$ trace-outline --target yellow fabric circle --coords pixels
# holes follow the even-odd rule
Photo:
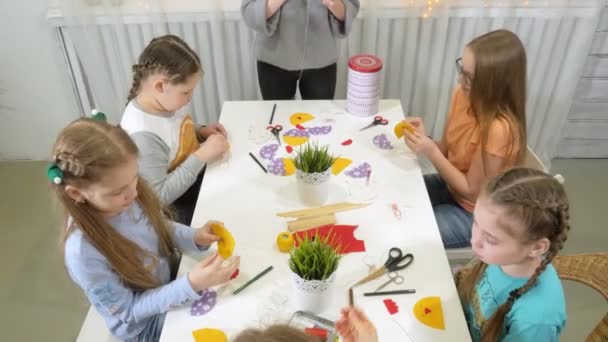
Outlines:
[[[398,138],[402,138],[404,135],[403,130],[406,129],[411,133],[413,134],[415,129],[414,128],[411,124],[405,121],[402,121],[395,125],[394,130],[395,136]]]
[[[414,305],[413,312],[416,318],[422,323],[430,327],[441,330],[445,330],[445,325],[444,318],[441,301],[440,297],[426,297],[421,299]]]
[[[211,224],[211,227],[215,235],[219,236],[218,247],[218,251],[220,255],[225,259],[229,258],[233,253],[235,245],[235,241],[231,233],[227,230],[225,226],[218,224]]]

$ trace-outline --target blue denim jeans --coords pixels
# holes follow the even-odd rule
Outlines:
[[[473,215],[457,203],[449,191],[446,182],[437,174],[428,174],[423,176],[430,199],[441,236],[445,248],[458,248],[470,246],[471,234],[473,219]]]
[[[160,339],[160,337],[164,323],[166,312],[155,316],[150,320],[144,329],[139,335],[124,341],[127,342],[158,342]]]

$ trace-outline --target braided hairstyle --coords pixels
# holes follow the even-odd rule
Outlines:
[[[200,60],[196,53],[180,38],[174,35],[165,35],[151,40],[139,57],[138,62],[132,66],[133,76],[133,82],[128,97],[129,102],[139,94],[142,82],[151,75],[158,73],[165,73],[169,80],[173,84],[177,84],[185,82],[188,77],[202,70]]]
[[[482,191],[481,195],[505,209],[505,218],[518,222],[525,228],[522,238],[523,242],[528,242],[546,238],[550,241],[550,246],[543,258],[541,263],[534,273],[524,285],[511,291],[507,301],[497,308],[494,314],[481,325],[481,333],[482,341],[497,341],[503,333],[506,316],[511,309],[515,301],[536,285],[538,278],[563,247],[570,229],[569,220],[569,205],[565,190],[557,179],[539,170],[527,168],[515,168],[500,174],[489,182]],[[476,285],[488,265],[476,259],[471,268],[456,277],[458,291],[463,301],[470,303],[474,295]]]
[[[144,258],[151,255],[137,244],[123,236],[104,219],[101,212],[86,202],[77,203],[66,191],[66,185],[83,188],[100,181],[109,170],[123,164],[129,158],[136,158],[138,150],[135,144],[123,129],[98,120],[88,119],[78,119],[62,130],[53,148],[52,161],[62,172],[62,181],[58,184],[50,183],[65,213],[63,224],[61,228],[63,245],[75,229],[80,230],[85,238],[107,259],[113,271],[131,288],[139,291],[154,288],[160,285],[160,281],[143,263]],[[160,254],[173,262],[176,257],[175,246],[171,233],[171,225],[163,214],[164,208],[160,201],[144,180],[140,178],[137,184],[137,200],[142,210],[158,237]]]

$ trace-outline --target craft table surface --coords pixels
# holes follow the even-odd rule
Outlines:
[[[332,301],[320,316],[333,320],[338,319],[340,309],[348,304],[347,288],[368,274],[368,264],[380,265],[386,260],[389,247],[397,247],[416,256],[414,262],[400,273],[406,280],[401,286],[390,285],[383,290],[415,289],[417,293],[384,297],[364,297],[362,293],[372,291],[387,280],[387,275],[355,289],[355,304],[367,313],[378,329],[379,341],[470,341],[470,337],[416,156],[392,134],[394,125],[405,117],[399,100],[381,100],[379,114],[391,121],[385,126],[379,126],[360,132],[360,128],[370,123],[374,117],[357,117],[345,112],[346,101],[278,101],[224,102],[220,120],[229,133],[230,156],[209,166],[206,171],[193,219],[193,226],[197,227],[212,219],[223,221],[236,240],[235,254],[241,257],[240,274],[234,281],[217,288],[218,302],[214,309],[204,316],[191,316],[189,305],[170,311],[165,320],[160,342],[193,341],[192,331],[203,328],[221,329],[232,339],[245,328],[267,326],[274,323],[286,323],[293,313],[291,275],[288,265],[288,255],[279,252],[275,242],[278,234],[286,230],[286,219],[275,216],[279,212],[305,208],[298,198],[295,175],[282,177],[264,173],[247,153],[252,152],[259,157],[259,150],[263,145],[277,142],[269,133],[265,142],[260,142],[260,134],[266,129],[274,103],[278,104],[273,122],[284,126],[282,133],[294,128],[289,119],[294,112],[311,113],[316,119],[302,124],[306,127],[332,125],[332,133],[310,139],[330,146],[330,151],[353,161],[345,170],[331,179],[328,204],[342,201],[363,202],[368,199],[371,206],[337,214],[338,224],[357,225],[355,236],[365,241],[366,252],[346,254],[339,265]],[[446,330],[432,329],[417,321],[411,310],[419,299],[429,296],[441,296]],[[356,179],[347,176],[344,172],[364,162],[371,164],[372,171],[369,186],[364,178]],[[270,265],[275,269],[236,296],[231,292]],[[182,258],[179,273],[184,275],[206,254],[197,255],[189,254]],[[373,145],[373,136],[385,133],[395,148],[387,151]],[[390,316],[382,301],[391,298],[399,306],[399,313]],[[391,203],[397,203],[402,213],[400,220],[395,217],[391,208]],[[283,142],[276,155],[288,155]],[[346,147],[340,144],[350,138],[354,142]],[[266,166],[269,161],[260,159]]]

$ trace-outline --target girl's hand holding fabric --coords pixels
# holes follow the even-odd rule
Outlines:
[[[422,133],[417,129],[413,134],[406,130],[404,130],[404,138],[405,142],[410,149],[414,152],[418,154],[422,154],[428,157],[434,150],[438,148],[436,143],[430,138]]]
[[[421,117],[410,117],[403,120],[406,122],[412,125],[415,129],[417,131],[423,135],[427,135],[423,120]]]
[[[227,132],[222,124],[218,123],[215,123],[208,126],[202,127],[201,127],[199,132],[202,138],[206,139],[210,136],[214,134],[220,134],[226,136],[227,136]]]
[[[208,137],[208,139],[193,153],[200,159],[208,163],[216,159],[229,149],[229,145],[225,136],[220,134],[214,134]]]
[[[198,229],[194,237],[195,242],[197,246],[203,247],[207,247],[213,243],[219,240],[219,236],[215,235],[211,226],[213,224],[223,225],[223,223],[218,221],[208,221],[204,226]]]
[[[224,283],[230,280],[231,275],[238,269],[240,262],[240,257],[234,257],[230,258],[226,266],[222,266],[224,259],[220,257],[218,253],[216,252],[197,263],[188,274],[188,280],[191,286],[195,291],[199,292],[211,287]]]

